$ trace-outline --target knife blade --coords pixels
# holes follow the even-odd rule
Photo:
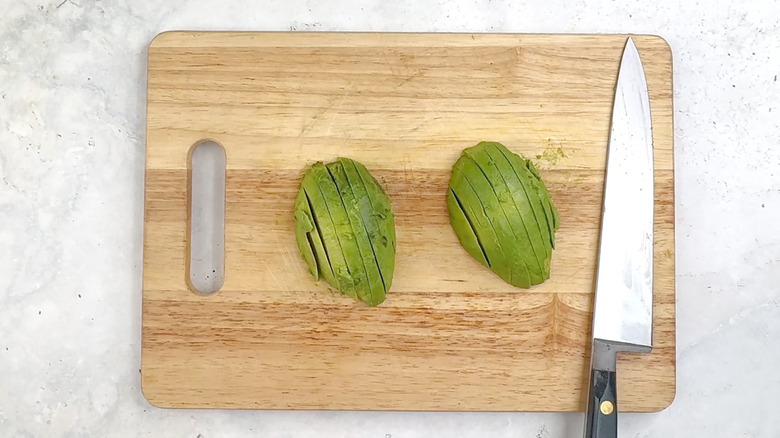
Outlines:
[[[617,438],[617,417],[616,362],[618,351],[650,353],[652,346],[653,243],[654,201],[652,125],[646,78],[640,57],[633,40],[628,38],[621,60],[615,92],[608,148],[593,320],[591,362],[586,413],[585,438]]]

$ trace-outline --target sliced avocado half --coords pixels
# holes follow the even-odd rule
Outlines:
[[[550,264],[559,217],[550,196],[538,172],[531,162],[510,151],[498,142],[482,142],[465,150],[453,167],[447,201],[451,224],[459,240],[469,254],[512,285],[525,288],[542,283],[550,277]]]
[[[333,287],[345,294],[374,307],[383,302],[392,280],[395,261],[395,234],[393,217],[388,197],[376,181],[361,164],[346,158],[326,164],[318,162],[309,167],[303,177],[294,208],[295,235],[299,249],[309,271],[316,279],[323,278]]]

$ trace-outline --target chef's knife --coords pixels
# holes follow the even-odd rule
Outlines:
[[[622,351],[648,353],[652,347],[653,253],[654,194],[651,115],[646,79],[640,57],[633,40],[629,37],[624,50],[620,66],[614,100],[608,149],[593,321],[591,363],[584,438],[617,438],[616,354]]]

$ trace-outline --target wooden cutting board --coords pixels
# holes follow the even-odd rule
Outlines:
[[[142,349],[142,387],[147,400],[159,407],[216,408],[507,411],[576,411],[583,410],[606,150],[614,86],[626,36],[475,34],[253,33],[204,33],[174,32],[157,36],[149,47]],[[495,140],[536,161],[560,212],[561,223],[549,281],[530,290],[514,289],[468,256],[450,228],[445,202],[450,169],[462,150],[482,140]],[[387,302],[372,309],[314,283],[298,253],[293,230],[293,203],[304,167],[316,160],[330,160],[344,155],[364,163],[388,190],[397,219],[397,270]],[[635,37],[645,66],[651,99],[655,145],[656,186],[654,348],[650,355],[622,355],[619,360],[619,403],[623,411],[654,411],[668,407],[675,395],[675,294],[672,73],[670,47],[659,37]],[[223,144],[227,157],[225,282],[221,291],[204,297],[187,288],[188,152],[206,138]]]

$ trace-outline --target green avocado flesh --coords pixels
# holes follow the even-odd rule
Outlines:
[[[304,175],[294,208],[295,233],[298,247],[310,273],[317,279],[321,278],[342,293],[374,307],[383,302],[391,285],[395,263],[395,248],[396,244],[394,218],[388,196],[376,180],[363,165],[348,158],[341,158],[328,164],[320,162],[313,164]]]
[[[537,170],[530,161],[508,150],[504,145],[494,142],[481,142],[475,146],[465,149],[453,167],[447,202],[451,224],[461,244],[472,257],[495,272],[501,278],[514,286],[525,288],[542,283],[550,278],[550,266],[559,219],[557,210]]]

